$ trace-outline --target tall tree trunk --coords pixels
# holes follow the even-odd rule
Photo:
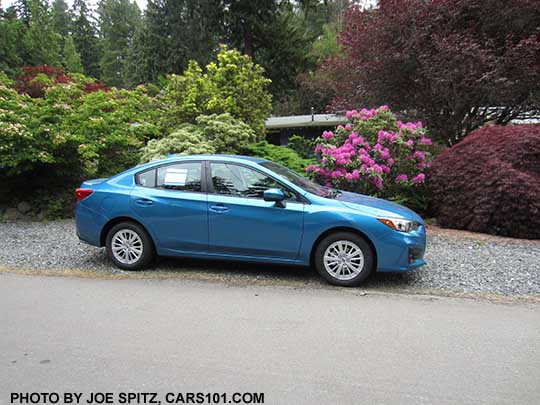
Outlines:
[[[244,28],[243,32],[244,42],[244,53],[249,56],[253,59],[253,36],[252,32],[249,28],[245,27]]]

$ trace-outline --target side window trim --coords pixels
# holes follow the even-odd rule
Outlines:
[[[158,180],[158,171],[159,169],[167,166],[184,164],[201,163],[201,191],[176,190],[172,189],[164,189],[168,191],[187,193],[199,193],[207,194],[208,187],[207,181],[204,180],[207,178],[206,171],[206,161],[200,160],[188,160],[184,161],[169,162],[164,164],[154,166],[140,171],[134,174],[134,180],[135,186],[154,189],[158,189],[163,190],[163,188],[157,186]],[[154,169],[155,173],[154,187],[150,187],[139,184],[137,179],[139,175]]]
[[[212,179],[211,163],[222,164],[227,164],[234,165],[242,167],[253,170],[265,176],[270,178],[280,185],[283,189],[288,191],[296,197],[296,200],[289,201],[291,202],[306,203],[305,199],[294,190],[287,186],[281,181],[270,175],[258,169],[248,165],[236,162],[216,160],[217,161],[207,161],[206,164],[207,181],[206,182],[207,190],[207,194],[222,195],[226,196],[226,194],[220,194],[215,192]],[[262,200],[258,197],[243,197],[242,198],[255,199]]]
[[[205,176],[204,179],[205,179],[204,184],[206,191],[207,189],[207,194],[214,194],[214,190],[212,181],[210,161],[207,160],[203,162]]]

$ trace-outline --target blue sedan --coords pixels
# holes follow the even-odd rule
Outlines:
[[[77,191],[76,225],[78,237],[89,244],[106,248],[108,256],[115,265],[125,270],[137,270],[149,266],[157,256],[224,259],[307,266],[312,265],[330,283],[343,286],[357,286],[373,272],[402,272],[422,266],[426,240],[424,223],[420,216],[403,206],[384,200],[321,186],[274,162],[254,157],[214,155],[173,157],[139,166],[109,178],[84,181]]]

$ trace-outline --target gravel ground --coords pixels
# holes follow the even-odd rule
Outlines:
[[[377,273],[363,286],[367,289],[432,292],[437,291],[460,294],[477,293],[490,293],[506,295],[525,295],[540,296],[540,241],[518,240],[435,228],[428,232],[428,246],[426,257],[428,265],[415,271],[399,274]],[[71,219],[46,223],[28,222],[0,223],[0,268],[11,269],[15,268],[24,271],[43,270],[50,273],[72,271],[132,276],[137,273],[124,272],[113,267],[106,258],[105,251],[79,242],[75,234],[74,223]],[[180,259],[160,259],[152,271],[143,272],[143,276],[156,277],[172,277],[223,281],[237,284],[254,283],[285,284],[295,287],[315,287],[324,285],[316,273],[310,269],[281,266]]]

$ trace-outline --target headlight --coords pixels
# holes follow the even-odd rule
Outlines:
[[[397,231],[404,232],[410,232],[415,230],[419,228],[419,223],[415,221],[411,221],[403,219],[387,218],[377,218],[380,222]]]

